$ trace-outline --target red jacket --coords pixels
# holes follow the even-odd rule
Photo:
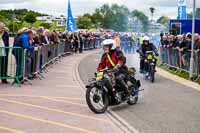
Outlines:
[[[124,56],[122,51],[118,50],[111,50],[109,54],[114,64],[124,65],[126,62],[126,57]],[[106,52],[102,57],[98,67],[97,70],[99,71],[106,68],[107,67],[108,69],[112,69],[113,67],[107,57],[107,56]]]

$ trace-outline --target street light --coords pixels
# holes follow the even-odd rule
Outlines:
[[[153,21],[153,17],[155,10],[155,8],[154,7],[150,7],[150,11],[152,16],[150,17],[152,17],[152,21]]]
[[[194,65],[193,67],[194,63],[194,41],[195,27],[195,22],[196,8],[196,0],[193,0],[193,12],[192,27],[192,48],[191,52],[190,65],[190,72],[189,76],[191,80],[193,76],[193,69]]]

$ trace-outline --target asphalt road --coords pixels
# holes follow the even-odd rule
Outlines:
[[[137,74],[137,78],[142,81],[142,89],[146,89],[140,94],[140,98],[138,104],[133,106],[129,106],[125,104],[116,107],[111,109],[114,111],[125,120],[134,127],[141,133],[200,133],[200,92],[173,81],[165,78],[157,74],[155,83],[153,84],[148,81],[145,81],[142,75]],[[79,71],[81,78],[85,84],[88,84],[87,80],[93,76],[93,74],[96,70],[97,65],[101,56],[100,52],[99,54],[95,54],[84,59],[79,66]],[[134,66],[138,69],[138,55],[127,55],[128,61],[128,66]]]
[[[75,54],[66,57],[60,60],[55,64],[47,68],[48,72],[47,73],[43,73],[44,79],[41,80],[37,79],[30,81],[32,83],[32,87],[26,83],[26,84],[19,87],[10,84],[6,85],[0,84],[0,133],[108,133],[121,133],[120,129],[113,123],[113,121],[104,114],[100,115],[96,115],[90,111],[85,101],[85,92],[78,82],[77,71],[77,65],[82,59],[88,55],[92,54],[96,50],[93,51],[88,51],[81,54]]]

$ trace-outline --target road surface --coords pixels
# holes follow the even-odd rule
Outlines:
[[[129,106],[125,104],[116,107],[111,109],[124,119],[141,133],[200,133],[200,92],[168,79],[167,79],[160,75],[156,74],[156,79],[154,84],[144,80],[143,75],[137,74],[137,78],[142,81],[142,89],[146,90],[140,94],[140,98],[138,104],[133,106]],[[79,67],[79,71],[82,81],[87,85],[87,80],[93,76],[100,58],[102,54],[98,53],[83,59]],[[129,66],[134,66],[138,69],[138,55],[127,55],[128,61],[127,61]]]

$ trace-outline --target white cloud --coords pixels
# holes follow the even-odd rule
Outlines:
[[[172,17],[176,17],[177,15],[177,0],[71,0],[71,4],[73,12],[73,15],[76,16],[89,12],[89,13],[94,11],[96,9],[95,8],[99,7],[105,3],[111,4],[112,3],[124,4],[131,10],[137,9],[142,11],[149,16],[150,16],[149,7],[153,6],[156,8],[155,17],[156,18],[157,18],[163,15]],[[55,15],[66,14],[67,12],[67,8],[68,0],[0,0],[0,9],[6,9],[21,8],[25,8],[42,12],[43,13],[51,14]],[[193,0],[187,0],[188,5],[189,9],[187,10],[191,11],[192,1]],[[200,7],[200,0],[197,0],[197,6]]]

